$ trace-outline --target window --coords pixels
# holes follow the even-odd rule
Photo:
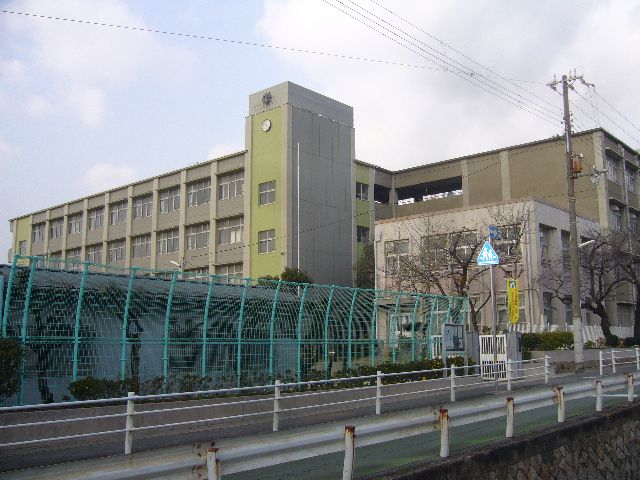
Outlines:
[[[82,220],[83,214],[76,214],[68,216],[67,227],[67,231],[69,235],[73,235],[82,233]]]
[[[48,258],[48,261],[46,267],[49,268],[55,268],[60,269],[63,265],[62,257],[62,253],[63,252],[59,251],[58,252],[54,252],[49,254],[47,258]]]
[[[409,251],[409,239],[403,240],[390,241],[385,243],[385,270],[387,275],[394,275],[398,273],[403,259],[407,258]]]
[[[209,275],[209,267],[202,267],[200,268],[195,268],[187,270],[183,273],[183,278],[189,280],[207,280]]]
[[[549,254],[549,246],[551,234],[552,232],[550,228],[540,225],[539,234],[541,263],[547,263],[550,261]]]
[[[221,200],[233,198],[243,195],[243,188],[244,172],[240,171],[224,175],[221,175],[218,179],[218,199]]]
[[[108,263],[114,263],[121,262],[125,260],[125,243],[124,239],[119,241],[115,241],[108,244]]]
[[[40,223],[32,226],[32,243],[37,243],[44,242],[45,236],[45,230],[46,224],[44,223]]]
[[[151,217],[152,213],[152,209],[153,199],[152,194],[147,196],[141,197],[133,199],[133,219],[140,219],[144,218]]]
[[[232,219],[220,220],[217,223],[217,244],[219,245],[234,244],[242,241],[243,225],[243,217],[230,218]]]
[[[455,247],[455,255],[457,259],[466,262],[471,261],[474,256],[478,254],[478,239],[475,231],[463,231],[454,233],[449,236],[449,241],[453,244],[450,246]]]
[[[102,244],[95,244],[97,245],[86,246],[86,260],[91,263],[100,264],[102,263]]]
[[[81,248],[76,248],[78,249],[67,250],[66,256],[67,264],[67,268],[73,270],[82,270]]]
[[[259,205],[264,205],[273,203],[276,201],[275,192],[275,180],[259,184]]]
[[[159,192],[159,202],[160,214],[169,213],[180,209],[180,187],[179,186],[168,189]]]
[[[151,234],[141,235],[142,236],[133,237],[131,241],[132,245],[132,258],[135,259],[150,257],[151,253]]]
[[[448,265],[450,262],[450,257],[448,247],[448,235],[444,234],[440,234],[438,235],[433,235],[422,238],[422,254],[426,263],[429,265],[436,266]]]
[[[621,230],[622,224],[622,213],[621,209],[618,205],[612,204],[610,207],[610,227],[615,230]]]
[[[498,227],[498,235],[494,241],[494,248],[501,260],[509,258],[517,257],[519,253],[518,250],[520,234],[520,225],[506,225]]]
[[[24,240],[18,242],[18,254],[22,256],[26,255],[27,251],[27,247],[26,243],[28,243]]]
[[[124,201],[116,203],[110,205],[110,224],[113,225],[126,222],[127,218],[127,201]]]
[[[210,203],[211,184],[210,179],[207,179],[195,182],[188,185],[187,193],[188,201],[188,206],[193,207]]]
[[[275,252],[275,228],[270,230],[258,232],[258,240],[259,244],[258,253],[263,254]]]
[[[91,210],[89,210],[87,215],[88,221],[88,230],[90,231],[103,228],[104,208],[100,207],[102,208],[98,208]]]
[[[552,298],[552,294],[547,292],[543,292],[543,313],[544,323],[547,325],[553,325],[553,317]]]
[[[210,223],[203,223],[205,224],[196,225],[187,227],[187,250],[191,250],[203,248],[207,248],[209,245]]]
[[[570,255],[569,251],[570,243],[570,233],[563,230],[561,233],[561,241],[562,259],[564,267],[567,269],[570,261]]]
[[[159,255],[167,254],[177,252],[179,248],[179,229],[174,229],[167,231],[161,232],[157,234],[158,250]]]
[[[607,157],[607,171],[606,175],[609,180],[616,183],[620,183],[619,182],[618,162],[615,158]]]
[[[632,304],[618,303],[617,306],[617,313],[618,325],[624,327],[633,326],[634,310]]]
[[[64,220],[61,218],[55,219],[50,221],[49,233],[50,239],[60,238],[63,236]]]
[[[243,275],[243,263],[233,263],[235,264],[221,265],[216,267],[216,274],[225,277],[218,280],[224,282],[225,280],[229,283],[240,283],[242,279]]]
[[[625,175],[626,181],[626,187],[629,192],[635,192],[636,174],[637,173],[633,170],[627,170]]]
[[[640,222],[638,216],[638,214],[630,211],[629,214],[629,228],[631,233],[635,235],[640,235]]]
[[[364,183],[356,182],[356,199],[368,201],[368,189],[369,185]]]
[[[362,243],[368,243],[369,241],[369,234],[370,230],[369,227],[361,226],[357,225],[357,242]]]

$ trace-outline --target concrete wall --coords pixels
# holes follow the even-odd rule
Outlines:
[[[622,406],[608,412],[569,420],[565,423],[543,428],[489,445],[465,450],[448,458],[388,470],[381,473],[359,477],[365,480],[442,480],[465,479],[472,480],[499,479],[503,480],[582,479],[638,479],[640,444],[640,404],[630,406]]]

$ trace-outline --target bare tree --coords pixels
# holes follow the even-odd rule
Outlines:
[[[631,225],[630,228],[623,233],[627,237],[625,240],[626,251],[621,255],[620,266],[625,278],[635,289],[636,302],[634,312],[633,337],[640,337],[640,229],[636,219]]]

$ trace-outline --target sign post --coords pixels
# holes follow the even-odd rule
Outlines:
[[[499,258],[489,241],[486,240],[478,256],[477,261],[477,265],[488,265],[490,268],[490,287],[492,306],[492,335],[493,365],[494,379],[497,390],[498,373],[496,368],[497,362],[497,343],[496,332],[497,328],[496,315],[496,305],[494,292],[493,271],[493,266],[499,264]],[[494,226],[489,226],[489,232],[490,240],[497,236],[497,228]]]
[[[519,298],[518,279],[508,278],[506,282],[507,284],[507,296],[508,302],[509,320],[511,325],[515,325],[519,320]]]

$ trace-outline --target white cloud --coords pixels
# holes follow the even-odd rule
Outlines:
[[[83,175],[82,179],[87,191],[94,193],[116,187],[125,184],[130,183],[136,179],[137,173],[134,168],[127,166],[123,166],[107,163],[99,163],[90,167]]]
[[[222,144],[217,144],[211,147],[208,152],[208,159],[218,158],[223,156],[245,150],[245,147],[240,145],[234,144],[224,144],[220,143]]]
[[[92,127],[98,126],[102,121],[105,111],[105,95],[102,90],[95,88],[85,88],[71,93],[69,101],[74,108],[85,125]]]
[[[17,59],[12,59],[8,60],[0,61],[0,78],[3,78],[13,82],[22,82],[25,78],[25,68],[24,63]]]
[[[0,137],[0,166],[7,164],[11,158],[13,158],[17,151],[17,147],[7,142],[4,138]]]
[[[479,88],[451,73],[427,68],[411,68],[275,51],[283,60],[303,72],[306,86],[355,107],[356,158],[393,169],[402,168],[548,137],[561,131],[561,99],[545,85],[555,73],[562,74],[581,64],[597,84],[599,75],[604,81],[598,90],[612,103],[627,112],[637,112],[640,94],[633,81],[640,73],[640,64],[628,61],[640,54],[639,7],[631,2],[568,1],[559,3],[546,0],[529,4],[519,2],[451,0],[447,2],[384,2],[387,6],[416,25],[506,78],[527,80],[516,85],[502,81],[498,77],[377,7],[371,1],[365,7],[414,36],[413,42],[424,42],[412,53],[322,2],[310,0],[265,1],[265,13],[255,28],[267,43],[413,64],[431,68],[434,55],[447,62],[451,71],[456,61],[488,76],[486,80],[475,76],[485,87]],[[524,89],[535,94],[536,109],[551,109],[556,115],[547,122],[518,107]],[[593,121],[579,111],[574,111],[575,120],[582,120],[583,128],[594,127]],[[510,90],[501,93],[509,102],[496,98],[497,92],[492,84],[495,79]],[[571,22],[565,23],[566,16],[571,16]]]
[[[33,116],[38,117],[43,117],[49,114],[53,111],[53,108],[49,101],[43,97],[38,95],[34,95],[28,100],[26,107],[28,113]]]

